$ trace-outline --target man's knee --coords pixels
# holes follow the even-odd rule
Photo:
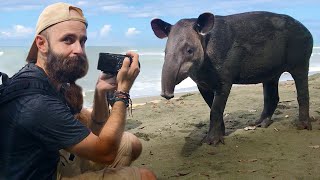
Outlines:
[[[132,146],[132,161],[136,160],[140,155],[142,151],[142,145],[140,140],[134,135],[128,132],[124,132],[127,133],[130,137],[130,138]]]
[[[150,170],[143,168],[139,168],[139,171],[141,176],[141,180],[156,180],[156,175]]]

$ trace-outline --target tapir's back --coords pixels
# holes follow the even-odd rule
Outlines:
[[[253,12],[250,12],[225,16],[216,16],[216,25],[219,25],[219,21],[228,25],[239,39],[242,38],[250,39],[265,40],[264,38],[269,39],[274,37],[276,33],[285,33],[282,35],[290,36],[294,35],[295,36],[305,36],[310,38],[311,36],[310,32],[298,21],[287,15],[261,11],[257,11]]]
[[[289,16],[275,13],[257,11],[226,16],[215,16],[215,23],[210,35],[210,40],[207,47],[211,48],[208,53],[212,60],[222,64],[229,63],[228,67],[230,67],[236,77],[235,83],[257,83],[262,81],[267,74],[278,74],[290,70],[285,65],[295,65],[301,63],[301,65],[308,65],[309,57],[312,51],[313,42],[310,32],[301,23]],[[232,60],[232,53],[240,53]],[[289,56],[293,58],[288,59]]]

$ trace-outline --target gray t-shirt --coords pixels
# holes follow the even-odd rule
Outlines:
[[[19,97],[0,107],[0,179],[56,179],[57,164],[59,160],[59,150],[72,146],[80,142],[89,135],[90,132],[88,128],[82,124],[79,120],[75,119],[68,106],[60,99],[51,95],[37,94]],[[37,67],[32,67],[35,72],[40,76],[45,76],[44,72]]]

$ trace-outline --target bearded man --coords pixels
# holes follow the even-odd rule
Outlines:
[[[116,77],[99,76],[95,89],[94,104],[92,112],[82,108],[83,100],[81,87],[76,84],[76,80],[85,76],[89,68],[85,50],[85,45],[87,38],[87,22],[80,8],[64,3],[56,3],[46,7],[40,15],[36,27],[36,36],[27,58],[28,64],[10,79],[1,95],[10,98],[0,105],[0,144],[0,179],[101,179],[155,179],[155,175],[148,169],[132,167],[127,167],[140,155],[142,146],[137,137],[124,131],[128,103],[130,99],[129,92],[139,72],[138,55],[132,52],[126,54],[132,57],[132,63],[129,67],[130,62],[128,58],[124,60],[123,65]],[[115,101],[109,114],[109,106],[104,96],[110,91],[115,92]],[[94,162],[100,163],[99,171],[93,171],[89,167]],[[68,158],[64,161],[60,161],[60,152],[64,153],[63,158]],[[76,168],[70,166],[74,161]]]

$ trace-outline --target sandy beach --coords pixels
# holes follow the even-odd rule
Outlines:
[[[143,151],[139,159],[132,166],[145,167],[152,169],[159,179],[320,179],[320,74],[309,76],[310,104],[310,115],[312,119],[313,130],[296,130],[293,122],[298,119],[298,106],[294,81],[281,82],[279,86],[280,101],[273,117],[274,123],[267,128],[245,128],[260,117],[263,105],[263,95],[262,84],[237,86],[232,88],[224,114],[224,120],[226,128],[225,144],[215,146],[199,143],[208,131],[209,121],[209,108],[198,92],[193,92],[180,94],[171,100],[165,100],[159,96],[140,99],[134,99],[133,116],[129,116],[126,128],[140,138],[143,144]]]

